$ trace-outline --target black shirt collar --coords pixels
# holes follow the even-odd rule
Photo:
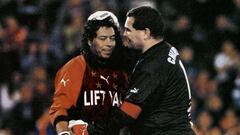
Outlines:
[[[158,47],[162,48],[164,43],[165,43],[165,40],[163,40],[159,42],[151,47],[143,53],[142,54],[140,58],[145,58],[149,56],[153,55],[157,48],[160,48]]]

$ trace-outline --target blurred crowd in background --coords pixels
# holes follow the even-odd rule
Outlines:
[[[68,60],[78,53],[81,46],[81,35],[86,18],[93,12],[99,10],[108,10],[114,12],[119,19],[122,29],[125,21],[126,12],[133,7],[141,5],[147,5],[156,7],[162,14],[166,25],[165,30],[165,39],[179,50],[180,55],[187,71],[192,91],[192,120],[196,127],[198,135],[240,135],[240,23],[240,0],[141,0],[0,0],[0,135],[55,135],[54,128],[49,124],[48,115],[48,110],[54,90],[53,85],[54,77],[58,69]]]

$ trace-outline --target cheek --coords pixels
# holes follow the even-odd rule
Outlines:
[[[141,41],[141,37],[138,35],[137,34],[136,38],[139,43]]]
[[[94,51],[97,55],[101,55],[102,51],[104,48],[104,44],[100,42],[95,42],[94,47]]]
[[[136,49],[141,49],[142,47],[142,39],[138,34],[135,38],[135,45]]]
[[[96,46],[96,50],[99,51],[100,51],[104,48],[104,44],[102,43],[98,43]]]
[[[112,44],[112,45],[113,51],[116,46],[116,42],[115,40]]]
[[[132,36],[132,37],[137,43],[140,39],[140,37],[139,33],[134,33]]]
[[[90,47],[91,51],[94,53],[96,53],[98,49],[98,46],[96,42],[93,42],[91,46]]]
[[[135,36],[135,41],[137,44],[141,43],[142,40],[140,36],[138,35]]]

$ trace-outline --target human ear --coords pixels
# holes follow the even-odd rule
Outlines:
[[[151,38],[151,32],[149,28],[145,28],[144,33],[145,36],[144,37],[145,41],[146,40]]]
[[[92,41],[88,40],[88,44],[91,48],[92,44]]]

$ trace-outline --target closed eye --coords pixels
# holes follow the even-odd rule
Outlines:
[[[101,36],[97,38],[101,40],[105,40],[109,37],[105,36]]]
[[[110,37],[111,40],[115,40],[116,36],[115,38],[115,35],[114,35]]]
[[[103,41],[107,39],[108,38],[111,40],[115,40],[115,35],[113,35],[109,37],[107,36],[101,36],[97,37],[98,39]]]
[[[132,31],[128,28],[126,27],[125,27],[125,31],[130,32]]]

